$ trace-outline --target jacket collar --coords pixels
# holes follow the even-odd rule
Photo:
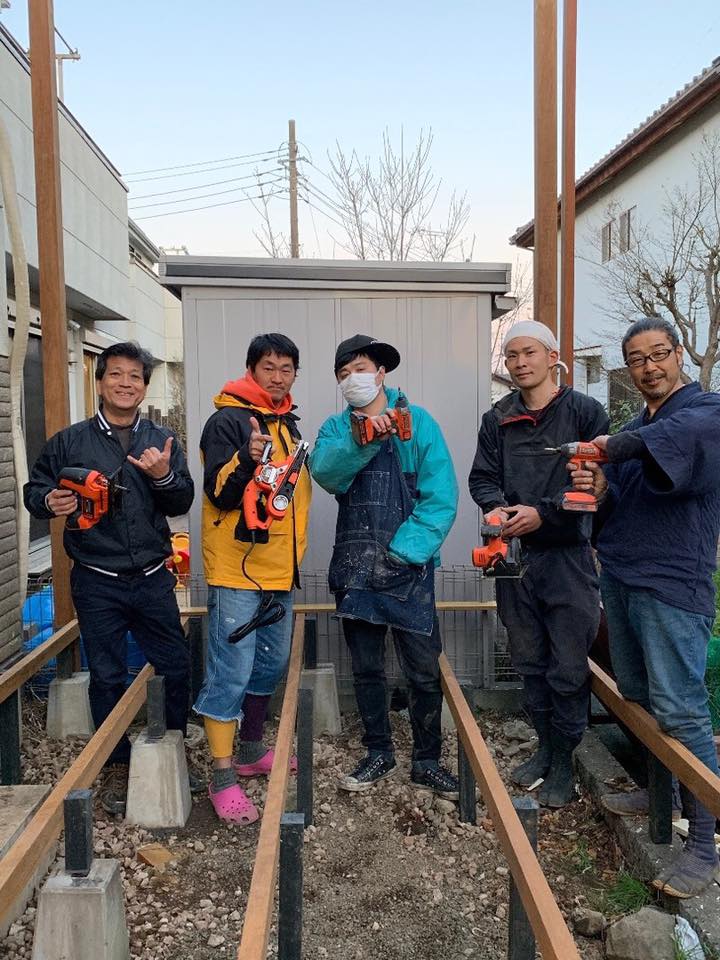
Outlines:
[[[100,409],[97,413],[95,419],[101,431],[107,436],[112,436],[112,428]],[[139,411],[136,414],[135,420],[132,426],[133,433],[136,433],[139,428],[140,422],[140,416]]]
[[[506,397],[501,398],[495,405],[495,411],[499,421],[499,425],[503,426],[517,422],[527,421],[536,424],[545,416],[548,411],[559,403],[571,392],[572,388],[566,385],[560,387],[558,391],[541,411],[529,411],[522,400],[522,396],[520,390],[514,390]]]

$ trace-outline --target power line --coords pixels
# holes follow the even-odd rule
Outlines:
[[[128,183],[133,182],[134,183],[174,178],[202,173],[213,173],[220,170],[252,165],[269,162],[275,159],[275,154],[264,159],[256,160],[249,160],[237,163],[226,164],[219,166],[213,167],[203,171],[193,170],[185,170],[184,172],[164,174],[158,176],[144,177],[139,177],[132,179],[126,178]]]
[[[190,197],[178,198],[171,200],[161,201],[145,204],[140,204],[132,209],[141,209],[163,205],[169,205],[195,201],[247,189],[247,187],[239,186],[225,190],[213,192]],[[285,177],[278,177],[264,181],[258,181],[256,185],[258,189],[267,186],[284,181]]]
[[[169,211],[164,213],[151,214],[132,218],[135,220],[144,220],[176,215],[208,209],[232,205],[243,202],[265,198],[287,194],[287,190],[279,190],[267,194],[250,197],[249,196],[235,200],[200,206],[201,207],[191,208],[184,210]]]
[[[276,150],[267,150],[259,152],[223,158],[219,158],[212,160],[202,161],[159,168],[148,169],[139,171],[130,172],[125,175],[128,177],[140,176],[145,174],[158,173],[180,169],[186,169],[192,167],[204,166],[216,163],[222,163],[273,154],[277,152]]]
[[[150,194],[138,195],[130,197],[130,202],[134,203],[136,200],[152,198],[159,196],[165,196],[172,194],[191,191],[197,189],[231,183],[266,176],[286,169],[282,165],[268,170],[263,170],[262,173],[254,174],[249,174],[238,177],[226,179],[219,181],[213,181],[208,183],[198,184],[185,188],[178,188],[171,190],[155,192]]]

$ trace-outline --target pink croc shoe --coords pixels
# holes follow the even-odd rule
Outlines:
[[[258,810],[238,784],[233,785],[216,792],[212,791],[212,786],[209,787],[209,796],[215,811],[220,819],[244,825],[248,825],[258,820],[259,816]]]
[[[248,764],[241,764],[234,758],[232,764],[233,768],[238,776],[245,777],[269,776],[272,769],[275,754],[273,749],[268,749],[266,753],[254,763]],[[293,755],[290,759],[290,774],[297,774],[297,757]]]

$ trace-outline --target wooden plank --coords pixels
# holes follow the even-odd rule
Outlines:
[[[543,960],[579,960],[579,953],[512,804],[511,800],[445,654],[439,657],[443,690],[459,734],[492,820],[493,824],[536,938]]]
[[[621,720],[662,763],[677,776],[716,817],[720,817],[720,778],[714,774],[680,742],[661,731],[656,720],[638,704],[623,698],[614,680],[593,661],[589,660],[592,682],[592,690],[614,716]]]
[[[568,367],[564,382],[571,387],[574,381],[574,309],[575,287],[575,219],[576,215],[575,192],[576,81],[577,0],[563,0],[563,73],[562,96],[562,166],[561,213],[561,254],[560,335],[561,358]]]
[[[74,789],[91,787],[103,765],[146,699],[146,683],[155,673],[149,663],[141,671],[113,710],[43,803],[23,832],[0,862],[0,925],[6,920],[10,909],[31,879],[39,861],[57,839],[63,827],[63,804],[66,794]]]
[[[286,685],[276,743],[273,767],[268,787],[240,944],[237,955],[238,960],[265,960],[275,894],[280,842],[280,821],[284,811],[297,710],[298,692],[302,661],[304,634],[304,615],[300,614],[296,618]]]
[[[489,611],[497,609],[495,601],[437,601],[436,606],[439,611],[449,612],[456,611]],[[334,613],[336,609],[335,603],[298,603],[293,606],[293,612],[297,615],[301,614]],[[192,617],[203,616],[207,614],[207,606],[195,606],[191,607],[182,607],[181,614],[185,617]]]
[[[79,629],[77,620],[72,620],[53,634],[9,669],[0,675],[0,703],[9,696],[25,682],[37,673],[47,662],[79,638]]]
[[[557,332],[557,101],[557,0],[535,0],[534,7],[534,171],[535,241],[533,261],[534,291],[534,319],[547,325],[553,333]]]
[[[68,372],[68,350],[62,216],[60,162],[53,0],[31,0],[28,7],[31,71],[31,88],[39,278],[39,295],[41,315],[45,429],[48,438],[70,424]],[[55,626],[59,628],[72,620],[74,612],[70,591],[70,561],[63,547],[64,517],[50,521]]]

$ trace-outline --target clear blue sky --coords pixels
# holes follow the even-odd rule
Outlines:
[[[384,127],[412,141],[421,128],[433,128],[433,167],[445,186],[467,190],[472,207],[470,233],[477,233],[474,259],[515,260],[507,236],[532,216],[532,0],[448,0],[443,4],[418,0],[367,0],[363,3],[214,0],[126,0],[120,4],[89,0],[55,0],[56,25],[83,59],[65,66],[65,101],[122,173],[273,149],[287,139],[287,118],[296,118],[299,139],[318,167],[327,168],[326,152],[335,141],[362,154],[377,152]],[[720,53],[720,4],[715,0],[579,0],[577,167],[581,173]],[[141,221],[141,226],[160,245],[186,244],[193,254],[259,255],[261,251],[251,232],[258,220],[247,202],[190,214]],[[306,210],[301,209],[301,237],[306,255],[333,255],[332,224],[315,214],[319,245]],[[251,167],[133,186],[136,194],[239,176]],[[14,0],[0,20],[23,44],[27,43],[26,0]],[[287,202],[274,200],[278,226],[285,229]],[[241,194],[230,194],[198,203],[221,202]],[[328,184],[309,168],[321,190]]]

